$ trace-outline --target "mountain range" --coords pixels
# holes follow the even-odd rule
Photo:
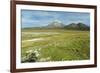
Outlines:
[[[85,24],[80,22],[78,23],[71,23],[67,25],[64,24],[60,21],[56,20],[50,23],[46,26],[44,27],[47,28],[58,28],[63,29],[61,28],[71,30],[73,29],[74,30],[89,30],[91,28]]]
[[[73,23],[67,24],[67,25],[58,20],[53,20],[55,21],[50,22],[48,25],[40,27],[31,27],[32,30],[33,28],[36,29],[60,29],[73,30],[89,30],[90,28],[90,26],[88,26],[85,24],[80,22],[78,23]],[[29,28],[24,28],[27,29],[31,29]]]

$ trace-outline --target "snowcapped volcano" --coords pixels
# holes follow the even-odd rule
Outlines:
[[[61,28],[65,26],[62,22],[58,20],[54,20],[54,21],[47,25],[46,27],[51,28]]]

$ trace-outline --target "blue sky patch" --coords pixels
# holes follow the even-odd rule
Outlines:
[[[61,22],[66,25],[70,24],[71,23],[77,23],[81,22],[89,26],[90,26],[90,13],[84,12],[74,12],[60,11],[50,11],[36,10],[26,10],[22,9],[21,12],[21,18],[22,28],[29,27],[38,27],[45,26],[54,21],[57,20]]]

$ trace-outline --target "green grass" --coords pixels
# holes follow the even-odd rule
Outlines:
[[[61,61],[76,60],[86,60],[90,58],[90,40],[89,31],[81,31],[69,30],[71,31],[67,30],[56,29],[54,30],[55,29],[49,30],[32,30],[34,29],[28,30],[30,29],[26,30],[25,29],[23,30],[22,31],[22,41],[21,52],[21,56],[22,62],[38,62],[53,61]],[[28,40],[35,39],[39,39],[37,38],[42,38],[42,40],[32,41],[26,41]],[[33,33],[40,33],[38,34],[31,34]],[[34,59],[29,61],[28,59],[32,59],[32,58]],[[49,34],[44,34],[46,33],[51,33]],[[25,34],[26,33],[28,34]]]

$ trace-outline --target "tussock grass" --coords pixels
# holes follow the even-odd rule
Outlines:
[[[44,34],[40,33],[42,34],[22,34],[22,41],[25,40],[38,38],[42,38],[45,40],[38,41],[34,41],[22,42],[21,53],[22,62],[30,62],[24,58],[27,57],[27,53],[28,55],[27,51],[31,50],[33,54],[34,52],[35,54],[35,62],[39,62],[43,61],[41,62],[50,61],[61,61],[76,60],[86,60],[90,58],[90,40],[89,31],[81,31],[65,30],[57,29],[55,30],[22,30],[23,33],[25,32],[25,33],[27,32],[28,33],[29,31],[33,33],[36,32],[34,33],[38,32],[36,33],[40,32],[44,32],[48,33],[46,32],[55,33],[60,33],[58,34]],[[29,59],[28,57],[27,59]]]

